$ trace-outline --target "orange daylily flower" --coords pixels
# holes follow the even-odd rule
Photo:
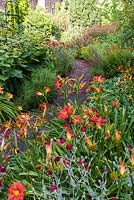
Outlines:
[[[69,104],[63,108],[59,113],[57,116],[57,118],[67,120],[69,117],[73,112],[72,106]]]
[[[84,112],[83,118],[91,117],[96,116],[96,117],[100,117],[100,113],[98,109],[94,108],[89,108],[84,105],[82,108]]]
[[[91,117],[90,120],[91,122],[96,123],[97,127],[100,128],[105,124],[109,122],[109,120],[101,118],[102,117]]]
[[[115,137],[113,137],[113,139],[118,145],[120,143],[122,136],[122,135],[121,131],[117,130],[115,132]]]
[[[85,135],[84,139],[88,145],[90,149],[95,150],[97,149],[96,143],[92,143],[92,141],[86,136]]]
[[[63,83],[63,79],[59,76],[56,77],[58,78],[55,84],[55,86],[57,90],[61,89]]]
[[[45,93],[51,92],[53,90],[49,87],[46,87],[45,85],[44,89]]]
[[[38,164],[34,167],[37,169],[41,171],[43,171],[44,167],[44,165],[42,164]]]
[[[121,104],[120,103],[119,101],[115,101],[112,103],[112,107],[117,107]]]
[[[22,138],[26,137],[28,132],[28,128],[26,127],[25,127],[19,130],[19,136]]]
[[[42,95],[44,94],[39,91],[37,91],[36,94],[38,96],[44,96]]]
[[[130,157],[131,159],[131,163],[134,168],[134,149],[132,149],[132,152]]]
[[[89,85],[88,90],[91,91],[99,93],[103,91],[103,87],[102,86],[96,87],[90,86]]]
[[[117,71],[119,71],[123,69],[123,65],[121,65],[117,67]]]
[[[11,156],[12,155],[6,155],[4,158],[5,161],[8,162],[10,160]]]
[[[72,140],[74,133],[71,128],[67,127],[66,126],[66,130],[67,140],[70,141]]]
[[[46,114],[47,110],[47,107],[50,105],[46,102],[43,103],[38,106],[43,110],[43,118]]]
[[[74,124],[78,124],[82,125],[84,123],[81,118],[80,116],[74,116],[72,117],[72,121]]]
[[[108,130],[106,131],[106,135],[105,139],[106,141],[110,140],[111,134],[110,135],[110,130]]]
[[[0,94],[3,94],[4,87],[1,87],[0,85]]]
[[[120,162],[120,172],[123,177],[127,176],[126,175],[127,167],[124,161],[125,160],[121,161]]]
[[[101,76],[97,76],[93,77],[93,80],[92,78],[93,82],[96,82],[101,83],[105,82],[106,79],[100,75]]]

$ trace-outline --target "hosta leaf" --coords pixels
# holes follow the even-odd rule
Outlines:
[[[5,72],[11,77],[23,78],[22,72],[23,71],[14,69],[10,69]]]
[[[6,74],[7,75],[0,75],[0,80],[5,81],[10,77]]]

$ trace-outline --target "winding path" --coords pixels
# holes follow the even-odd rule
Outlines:
[[[88,61],[82,60],[75,60],[74,64],[70,73],[68,76],[70,78],[74,78],[81,77],[81,75],[85,75],[84,76],[82,81],[86,83],[84,88],[81,90],[80,95],[80,103],[82,104],[83,102],[86,98],[86,91],[88,84],[89,86],[90,78],[90,73],[89,71],[92,66]],[[64,101],[63,96],[59,91],[57,97],[54,101],[54,106],[62,106],[64,105]],[[69,96],[69,99],[73,101],[75,98],[75,94],[73,94]],[[53,107],[53,105],[52,106]]]

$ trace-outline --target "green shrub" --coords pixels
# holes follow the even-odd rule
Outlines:
[[[89,46],[85,46],[80,48],[79,57],[82,59],[89,60],[87,61],[94,60],[95,60],[97,55],[97,53],[95,49],[92,45],[87,45]]]
[[[31,78],[30,80],[26,80],[24,81],[23,90],[23,103],[26,108],[27,109],[38,108],[39,104],[44,101],[44,98],[41,96],[38,97],[36,94],[37,91],[41,91],[42,92],[44,87],[50,87],[52,90],[52,92],[47,94],[47,98],[48,102],[52,102],[54,97],[55,97],[56,93],[55,88],[54,90],[54,86],[56,79],[56,74],[55,72],[45,68],[41,67],[37,69],[35,69],[32,73]]]
[[[117,71],[117,67],[121,65],[122,65],[126,68],[128,68],[134,64],[134,54],[133,50],[129,49],[130,48],[123,49],[119,48],[113,49],[109,49],[107,48],[104,53],[101,57],[98,63],[94,68],[92,71],[92,75],[96,74],[94,75],[100,74],[106,77],[107,78],[111,78],[118,75]]]
[[[25,78],[30,76],[32,71],[40,66],[45,64],[48,62],[49,54],[49,49],[45,42],[44,43],[42,38],[37,37],[36,40],[32,38],[27,38],[24,36],[20,35],[20,37],[18,41],[18,37],[10,38],[8,38],[7,42],[3,37],[3,39],[0,44],[0,85],[4,85],[7,89],[13,93],[18,94],[20,90],[19,89],[23,81],[24,76]]]
[[[36,34],[37,35],[40,37],[44,37],[44,39],[49,39],[51,37],[56,37],[54,38],[59,39],[60,37],[60,30],[57,25],[56,26],[52,20],[51,16],[43,9],[45,8],[40,7],[36,7],[36,9],[30,12],[28,16],[25,19],[24,25],[25,29],[25,33],[28,37],[31,36],[36,38]]]

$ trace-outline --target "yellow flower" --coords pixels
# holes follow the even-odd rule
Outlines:
[[[6,97],[9,99],[12,99],[13,97],[14,96],[10,93],[6,93]]]
[[[23,110],[22,106],[18,106],[17,109],[21,111],[22,110]]]

